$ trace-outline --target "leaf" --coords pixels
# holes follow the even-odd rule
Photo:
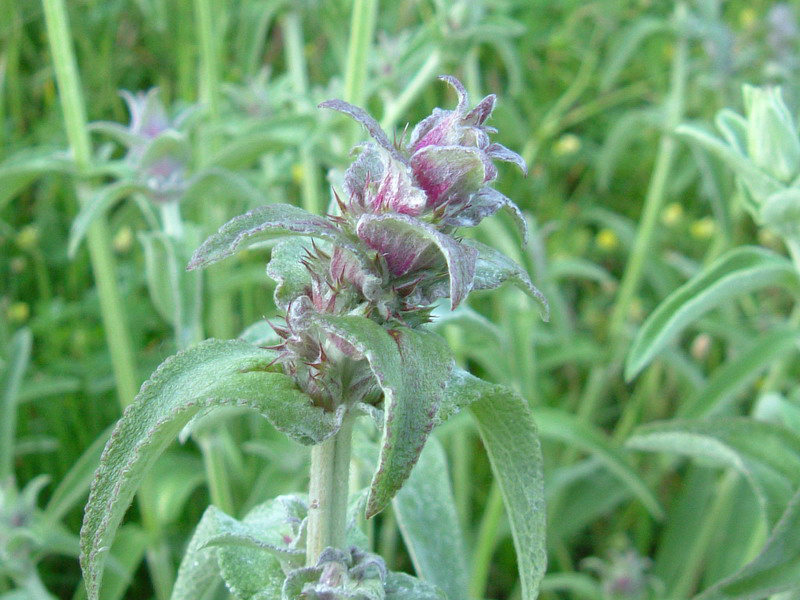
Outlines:
[[[207,540],[214,536],[219,530],[219,521],[221,517],[230,517],[212,505],[207,508],[199,522],[185,551],[178,572],[171,596],[171,600],[200,600],[206,597],[209,591],[213,592],[220,577],[217,559],[218,547],[207,548]]]
[[[756,197],[764,198],[783,189],[782,184],[758,168],[736,148],[732,148],[714,136],[698,127],[690,125],[681,125],[675,129],[677,134],[687,137],[718,157],[742,180]]]
[[[30,329],[24,328],[16,332],[9,344],[6,355],[8,360],[0,378],[0,483],[4,482],[13,475],[14,457],[14,448],[16,435],[18,395],[23,377],[29,363],[33,338]]]
[[[404,164],[407,164],[407,160],[390,141],[377,121],[363,109],[341,100],[335,99],[331,99],[319,104],[317,108],[325,108],[334,110],[346,114],[365,127],[372,138],[382,147],[390,153],[392,157]]]
[[[387,577],[385,588],[386,595],[385,600],[449,600],[443,591],[424,581],[403,573],[390,572]],[[467,598],[467,596],[461,596],[461,598]],[[450,600],[456,600],[451,597]]]
[[[486,383],[473,377],[468,384],[472,394],[479,396],[479,400],[470,406],[491,463],[493,473],[500,487],[510,525],[516,553],[523,600],[534,600],[538,595],[539,585],[546,569],[545,530],[546,513],[544,504],[543,465],[537,429],[533,416],[526,402],[508,387]]]
[[[782,356],[797,348],[800,337],[800,331],[793,329],[785,330],[779,329],[760,336],[739,354],[716,370],[705,385],[681,407],[677,415],[682,418],[699,418],[718,412],[729,404],[737,393],[753,383],[761,372]]]
[[[649,37],[657,33],[669,30],[669,24],[663,19],[651,17],[643,17],[635,20],[632,24],[617,34],[615,44],[609,53],[605,64],[600,73],[600,89],[604,92],[608,92],[614,85],[627,64],[636,54],[643,42]]]
[[[545,439],[558,440],[575,446],[592,454],[639,499],[651,515],[657,519],[663,518],[664,512],[653,492],[634,469],[622,450],[613,445],[606,435],[592,424],[583,422],[576,416],[561,410],[541,407],[537,407],[534,414],[540,429],[540,436]]]
[[[433,583],[446,592],[447,598],[468,598],[468,579],[464,545],[447,467],[447,461],[443,448],[436,438],[432,437],[427,443],[407,482],[392,501],[399,527],[417,574],[424,580]]]
[[[631,380],[673,339],[688,325],[705,313],[726,301],[752,291],[773,285],[789,286],[797,284],[797,274],[791,262],[785,258],[765,249],[754,247],[741,247],[726,253],[701,273],[691,279],[665,299],[648,318],[638,332],[628,353],[625,370],[626,379]]]
[[[101,217],[117,202],[134,194],[147,192],[147,187],[137,182],[125,181],[120,181],[101,188],[82,207],[71,226],[67,252],[70,259],[74,258],[76,253],[92,224],[96,220]]]
[[[177,521],[185,504],[189,499],[193,491],[199,487],[206,479],[206,474],[201,457],[186,452],[171,451],[166,453],[154,464],[152,469],[144,480],[142,485],[152,505],[152,514],[157,523],[164,526]]]
[[[288,310],[288,305],[291,300],[303,294],[306,290],[311,288],[312,283],[309,271],[298,258],[305,255],[307,242],[296,237],[280,241],[272,250],[270,260],[266,268],[267,275],[277,283],[274,294],[275,305],[284,310]]]
[[[27,153],[11,157],[0,165],[0,211],[4,208],[7,203],[35,181],[39,177],[51,173],[62,173],[71,174],[74,170],[71,160],[63,152],[48,152],[42,155],[37,152],[35,156]]]
[[[110,426],[84,451],[60,482],[54,491],[44,511],[44,516],[54,522],[60,521],[63,517],[69,511],[88,494],[94,473],[99,463],[101,454],[111,432]]]
[[[778,426],[745,418],[717,418],[712,421],[677,420],[654,423],[638,428],[627,442],[627,447],[639,450],[674,453],[695,458],[709,459],[716,464],[732,467],[742,474],[755,492],[767,523],[772,524],[777,520],[795,490],[800,484],[800,438],[788,430]]]
[[[388,332],[376,323],[364,317],[319,315],[317,319],[321,327],[351,344],[366,358],[384,394],[384,425],[382,445],[377,469],[372,478],[366,512],[368,519],[383,510],[407,479],[420,454],[433,425],[446,382],[449,378],[453,362],[446,344],[436,333],[399,327]]]
[[[248,168],[263,157],[265,153],[272,152],[300,145],[308,139],[311,132],[312,120],[307,116],[294,116],[282,115],[266,122],[262,120],[258,123],[256,131],[249,131],[244,134],[234,135],[232,141],[225,144],[212,155],[204,168],[213,167],[234,170],[242,170]]]
[[[135,402],[126,409],[103,453],[87,506],[81,533],[82,543],[81,562],[90,600],[97,600],[105,560],[116,530],[142,479],[156,459],[187,422],[200,411],[218,406],[240,406],[257,410],[279,430],[305,444],[318,443],[336,432],[341,422],[341,414],[335,415],[313,405],[310,398],[298,390],[290,377],[266,370],[275,355],[243,342],[208,340],[165,361],[142,387]]]
[[[387,213],[382,215],[366,214],[362,215],[356,227],[358,236],[384,257],[393,275],[400,276],[426,268],[436,263],[437,253],[446,261],[449,277],[449,292],[451,303],[453,309],[465,299],[471,289],[474,275],[477,250],[461,244],[452,237],[438,231],[431,226],[406,215]]]
[[[194,254],[187,268],[191,270],[206,267],[256,243],[274,237],[297,235],[322,238],[349,250],[359,257],[365,256],[363,248],[327,219],[312,214],[300,208],[285,204],[278,203],[259,207],[229,221],[218,232],[207,239]]]
[[[544,321],[549,321],[549,305],[543,294],[531,282],[530,278],[524,269],[505,255],[491,247],[475,240],[465,239],[461,243],[477,250],[477,257],[474,277],[472,286],[474,290],[489,290],[497,288],[508,281],[526,293],[538,303],[540,315]]]
[[[759,600],[784,592],[800,592],[800,491],[797,491],[758,556],[738,571],[697,596],[697,600]]]

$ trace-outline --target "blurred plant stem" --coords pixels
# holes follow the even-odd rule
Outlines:
[[[286,14],[283,20],[283,28],[286,45],[286,58],[293,89],[298,98],[307,98],[309,94],[309,87],[302,26],[299,14],[295,9]],[[319,192],[319,165],[315,157],[315,145],[313,139],[301,143],[300,152],[302,171],[301,183],[303,208],[314,214],[321,214],[327,209]]]
[[[98,290],[104,327],[111,357],[119,400],[123,408],[133,401],[139,385],[127,319],[115,274],[115,266],[109,243],[110,239],[106,223],[103,219],[96,219],[90,227],[87,236],[90,257]],[[45,17],[64,120],[73,160],[77,168],[80,180],[76,186],[77,198],[82,205],[89,201],[91,189],[84,179],[91,166],[91,147],[86,122],[86,114],[79,82],[77,66],[70,38],[69,24],[63,0],[44,0]]]
[[[215,30],[215,9],[219,7],[210,0],[194,0],[196,36],[200,54],[199,100],[206,106],[208,117],[201,132],[200,157],[201,164],[207,164],[216,149],[222,99],[218,49],[219,32]],[[221,339],[231,338],[235,334],[233,297],[225,285],[215,285],[216,281],[224,279],[230,267],[226,264],[221,264],[208,271],[209,288],[219,290],[209,298],[209,331],[212,336]],[[204,218],[206,227],[213,231],[227,219],[226,208],[222,202],[207,202],[204,206]]]
[[[312,447],[309,492],[308,534],[306,552],[306,566],[315,566],[322,551],[328,547],[344,549],[349,489],[349,476],[353,422],[355,417],[347,414],[338,433],[325,441]]]
[[[65,125],[73,158],[81,181],[75,185],[79,202],[84,205],[91,196],[90,185],[83,180],[91,166],[92,157],[85,110],[64,0],[43,0],[46,24]],[[88,246],[99,295],[103,321],[112,361],[120,404],[124,408],[135,399],[138,382],[126,315],[116,279],[114,263],[110,248],[108,231],[104,219],[96,219],[88,230]],[[146,494],[139,494],[139,500],[143,523],[154,538],[147,552],[147,560],[158,600],[166,600],[170,595],[173,577],[169,548],[160,532],[160,527],[156,520],[153,499]]]

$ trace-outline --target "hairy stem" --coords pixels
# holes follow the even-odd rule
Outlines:
[[[349,484],[349,467],[350,463],[353,417],[348,414],[336,435],[312,448],[311,457],[311,473],[309,491],[309,505],[307,549],[307,565],[314,565],[322,551],[328,547],[344,548]]]

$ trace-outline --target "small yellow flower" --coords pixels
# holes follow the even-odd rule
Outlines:
[[[676,202],[673,202],[666,206],[661,215],[661,221],[665,226],[670,227],[674,226],[680,222],[683,216],[683,208],[681,204]]]
[[[608,252],[616,249],[619,245],[619,239],[616,233],[612,230],[607,228],[602,228],[598,233],[596,237],[596,243],[601,249]]]
[[[10,264],[11,269],[13,273],[18,274],[22,273],[26,269],[27,265],[27,259],[23,256],[16,256],[11,259]]]
[[[739,13],[738,18],[740,26],[744,29],[752,29],[756,23],[757,19],[757,13],[755,9],[751,7],[747,7],[742,9]]]
[[[129,226],[125,225],[120,228],[113,238],[112,245],[115,251],[119,253],[127,253],[132,247],[134,239],[133,232]]]
[[[713,235],[716,229],[716,225],[712,218],[708,217],[703,218],[695,221],[690,225],[690,234],[695,238],[701,240],[707,240]]]
[[[294,163],[291,168],[291,176],[293,181],[298,185],[302,182],[304,174],[302,165],[298,163]]]
[[[554,154],[557,156],[567,156],[576,153],[581,147],[581,141],[576,135],[568,133],[561,136],[554,145]]]
[[[28,304],[24,302],[15,302],[8,307],[7,314],[9,321],[16,323],[22,323],[28,320],[30,316],[30,308]]]
[[[29,251],[35,248],[39,240],[39,231],[37,226],[33,225],[29,225],[22,228],[19,232],[16,238],[16,243],[21,250]]]

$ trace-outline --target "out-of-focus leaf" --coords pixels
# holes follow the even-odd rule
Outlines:
[[[758,337],[753,343],[734,358],[716,370],[705,386],[680,409],[678,415],[683,418],[692,418],[703,417],[718,411],[727,406],[736,394],[754,382],[760,372],[782,356],[797,348],[800,334],[796,329],[784,330],[780,329]]]
[[[794,496],[772,532],[765,546],[758,556],[733,575],[725,579],[698,596],[696,600],[759,600],[784,592],[791,592],[795,594],[800,590],[800,490]]]
[[[445,453],[437,439],[433,436],[427,443],[407,482],[392,501],[399,526],[417,574],[423,579],[433,583],[446,592],[448,598],[468,598],[468,578],[464,544],[449,478]]]
[[[627,443],[628,447],[640,450],[674,453],[709,460],[716,464],[732,467],[743,475],[755,492],[767,523],[771,525],[778,519],[795,490],[800,486],[800,438],[792,432],[782,427],[745,418],[718,418],[711,421],[666,421],[646,425],[637,429]]]
[[[11,340],[6,352],[7,362],[0,378],[0,482],[5,482],[8,477],[13,474],[14,454],[14,445],[16,433],[18,392],[20,388],[22,379],[29,363],[33,338],[29,329],[20,329]]]
[[[618,448],[596,427],[579,419],[575,416],[562,410],[541,407],[537,407],[534,413],[542,438],[561,441],[575,446],[590,453],[603,463],[642,503],[655,518],[661,519],[664,513],[656,497],[632,466],[622,450]]]
[[[765,249],[754,247],[735,248],[721,257],[706,270],[694,277],[664,300],[643,324],[632,344],[626,361],[625,376],[629,380],[636,376],[657,354],[689,324],[705,313],[726,301],[752,291],[774,285],[793,286],[797,284],[797,274],[791,262],[785,258]]]
[[[105,560],[116,530],[142,479],[157,458],[191,418],[200,411],[219,406],[241,406],[257,410],[277,428],[305,444],[317,443],[337,432],[342,417],[314,406],[310,398],[298,390],[290,376],[266,370],[274,357],[273,353],[256,348],[244,342],[208,340],[165,361],[142,388],[135,402],[129,407],[116,427],[104,452],[92,488],[81,531],[82,545],[81,562],[90,600],[97,600]]]

